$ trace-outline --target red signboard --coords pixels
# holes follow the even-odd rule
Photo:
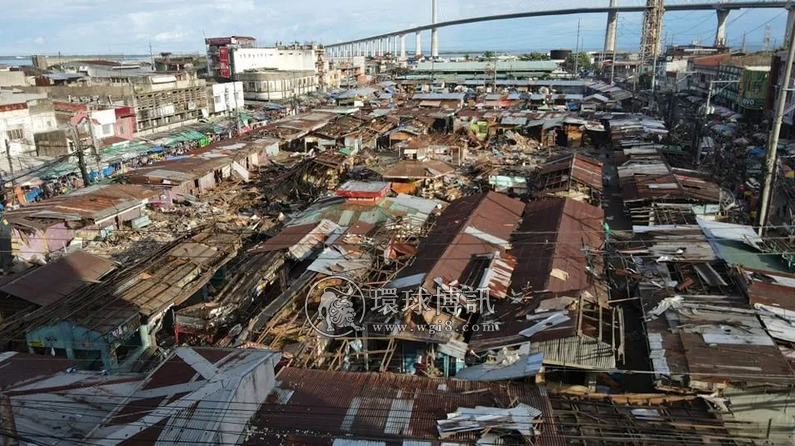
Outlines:
[[[0,112],[4,112],[16,110],[21,110],[26,109],[28,108],[26,103],[20,103],[16,104],[12,104],[0,105]]]
[[[206,45],[211,46],[219,46],[228,45],[232,43],[232,38],[230,37],[220,37],[216,38],[206,38],[205,41]]]
[[[88,110],[88,106],[81,104],[68,103],[60,102],[53,102],[53,106],[55,111],[79,112],[83,112]]]
[[[221,76],[227,78],[231,77],[231,73],[229,67],[229,60],[230,60],[228,48],[222,47],[219,51],[219,58],[218,71]]]
[[[121,107],[114,109],[116,118],[123,117],[134,116],[134,111],[132,107]]]

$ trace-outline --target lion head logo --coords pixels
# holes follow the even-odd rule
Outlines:
[[[329,277],[316,283],[313,288],[322,290],[320,301],[316,314],[311,316],[308,305],[310,299],[308,295],[305,307],[310,324],[319,332],[327,336],[336,337],[346,336],[354,331],[364,330],[360,325],[363,318],[363,305],[361,316],[357,317],[357,311],[354,303],[355,299],[361,299],[362,306],[364,302],[363,295],[359,288],[348,279],[343,277]],[[328,286],[324,282],[330,281],[341,282],[342,286],[347,285],[347,289],[343,291],[336,284]],[[320,326],[317,321],[325,322],[325,327]]]

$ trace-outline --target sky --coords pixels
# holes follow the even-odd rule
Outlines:
[[[204,52],[204,36],[250,35],[257,38],[261,46],[293,41],[329,44],[431,23],[431,0],[129,0],[0,0],[0,55],[57,54],[148,54],[151,46],[153,52]],[[606,14],[591,14],[520,19],[465,25],[439,29],[440,51],[543,51],[556,48],[602,49]],[[608,5],[610,0],[438,0],[440,21],[501,13]],[[767,24],[771,26],[771,44],[782,44],[786,23],[786,11],[777,9],[732,11],[729,17],[727,38],[730,46],[739,47],[745,32],[749,49],[761,48]],[[709,11],[665,13],[664,33],[668,43],[682,44],[700,40],[706,44],[713,43],[716,24],[716,13]],[[641,13],[626,13],[619,17],[618,49],[637,50],[641,29]],[[618,0],[620,5],[642,5],[644,0]],[[703,2],[709,0],[667,0],[666,4]],[[431,41],[427,31],[422,37],[426,49]],[[409,51],[414,47],[414,41],[413,37],[406,40]],[[579,45],[577,37],[578,21],[580,31]]]

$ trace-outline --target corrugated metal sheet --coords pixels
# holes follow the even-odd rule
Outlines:
[[[544,364],[600,370],[609,370],[614,369],[616,365],[615,356],[611,345],[584,336],[553,339],[532,343],[532,351],[544,353]]]
[[[497,381],[515,379],[519,379],[536,375],[541,369],[543,361],[543,352],[529,355],[522,355],[513,364],[502,366],[498,365],[480,364],[464,368],[456,372],[456,379],[472,380],[479,381]]]
[[[279,375],[279,388],[295,390],[288,405],[277,405],[267,401],[259,410],[252,423],[252,433],[245,444],[252,445],[261,444],[271,438],[279,438],[311,432],[311,437],[322,436],[333,438],[345,437],[355,439],[384,438],[385,442],[405,439],[438,441],[439,436],[435,420],[443,419],[460,407],[513,407],[521,402],[540,410],[542,421],[537,427],[541,433],[537,440],[539,444],[564,445],[561,437],[557,436],[549,402],[542,388],[532,384],[504,383],[491,383],[457,380],[432,379],[417,376],[386,373],[353,373],[306,369],[284,368]],[[413,401],[410,410],[410,419],[400,435],[386,434],[385,429],[394,430],[389,422],[391,414],[408,412],[408,401]],[[342,430],[343,421],[357,398],[361,399],[350,431]],[[481,433],[472,432],[456,435],[450,441],[475,441]],[[396,425],[405,426],[405,419],[401,415],[400,422]],[[381,404],[379,400],[385,400],[387,404]],[[402,401],[393,406],[395,400]]]
[[[398,279],[425,273],[423,286],[428,290],[435,290],[434,280],[441,278],[449,283],[455,280],[461,280],[472,258],[486,254],[492,254],[502,248],[465,232],[467,227],[476,227],[479,233],[487,234],[490,240],[509,240],[520,219],[524,206],[522,202],[494,192],[471,195],[455,201],[439,216],[434,227],[420,245],[414,262],[399,273]]]
[[[382,175],[384,179],[431,179],[450,174],[454,172],[455,168],[441,161],[435,160],[427,160],[423,161],[411,160],[401,160],[384,171]]]
[[[172,355],[147,377],[144,385],[131,395],[116,414],[94,433],[92,439],[123,444],[137,444],[144,442],[151,444],[200,444],[209,442],[225,444],[234,444],[241,440],[246,421],[256,412],[256,406],[252,402],[263,400],[272,390],[274,367],[280,356],[277,352],[262,350],[217,349],[178,347]],[[151,394],[159,395],[152,399]]]
[[[81,287],[95,282],[117,267],[114,262],[92,255],[83,251],[77,251],[56,260],[49,264],[28,271],[6,281],[0,288],[0,292],[5,293],[42,307],[55,303]]]
[[[586,249],[595,250],[600,248],[602,241],[604,210],[573,199],[550,199],[539,201],[535,201],[527,204],[522,223],[512,241],[512,248],[510,253],[518,260],[511,279],[511,290],[518,293],[529,284],[535,292],[547,291],[557,293],[585,289],[591,285],[591,278],[586,268],[587,264]],[[553,271],[563,271],[566,275],[556,274],[552,275]]]

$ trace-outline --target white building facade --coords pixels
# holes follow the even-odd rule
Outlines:
[[[244,93],[243,82],[237,81],[236,82],[220,83],[211,85],[210,92],[212,97],[208,99],[210,114],[218,114],[238,110],[244,110]]]
[[[273,47],[271,48],[235,48],[231,50],[231,68],[233,76],[249,70],[266,69],[270,69],[284,71],[316,71],[317,58],[315,49],[311,47],[289,48],[291,47]]]
[[[27,155],[36,157],[36,149],[34,135],[40,133],[52,131],[57,128],[56,118],[51,102],[45,95],[27,94],[0,94],[0,149],[4,154],[8,144],[11,156]]]
[[[261,70],[242,73],[236,76],[243,82],[244,95],[246,99],[262,101],[281,101],[312,93],[318,90],[318,80],[314,71],[285,71]]]

